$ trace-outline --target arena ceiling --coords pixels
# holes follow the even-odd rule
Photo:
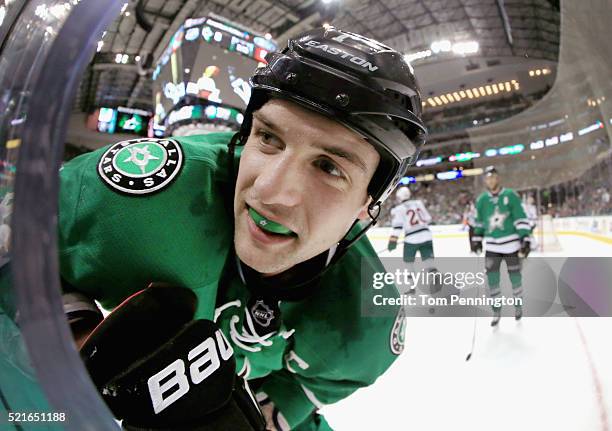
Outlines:
[[[502,58],[506,63],[528,59],[557,62],[559,48],[559,0],[329,0],[140,0],[126,3],[121,14],[106,31],[80,86],[74,108],[75,112],[90,112],[100,106],[110,107],[123,106],[152,109],[151,77],[152,67],[174,33],[187,18],[206,16],[213,13],[260,33],[269,33],[282,45],[289,37],[309,28],[326,23],[378,39],[407,54],[426,50],[434,40],[450,38],[455,41],[474,40],[480,44],[479,53],[445,64],[445,69],[458,79],[481,61],[489,61],[484,65],[499,65]],[[434,56],[414,62],[417,71],[443,59]],[[432,94],[437,82],[428,79],[424,93]]]

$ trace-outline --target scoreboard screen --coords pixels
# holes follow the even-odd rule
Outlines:
[[[155,68],[153,75],[154,82],[153,93],[155,108],[155,124],[162,125],[172,110],[188,98],[202,103],[209,102],[229,108],[243,110],[249,102],[251,91],[248,80],[257,66],[264,64],[267,53],[276,50],[276,45],[271,40],[250,33],[217,18],[206,17],[195,19],[189,19],[174,35]]]
[[[143,136],[147,136],[147,126],[151,117],[151,113],[143,110],[121,107],[115,109],[102,107],[98,117],[97,131],[105,133],[123,133],[134,134]]]

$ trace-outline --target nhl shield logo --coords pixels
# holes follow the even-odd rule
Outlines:
[[[390,336],[390,347],[393,354],[398,355],[402,353],[404,349],[405,337],[406,314],[404,308],[405,307],[400,307],[393,325]]]
[[[257,300],[251,309],[251,315],[258,324],[263,327],[268,327],[274,318],[274,311],[267,305],[261,300]]]
[[[126,194],[141,195],[149,194],[160,190],[169,185],[179,173],[183,164],[183,152],[178,142],[173,139],[136,139],[120,142],[110,147],[102,156],[98,164],[98,173],[103,181],[112,189]]]

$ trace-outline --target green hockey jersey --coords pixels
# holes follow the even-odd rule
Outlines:
[[[393,362],[401,350],[403,324],[395,317],[366,317],[362,316],[360,275],[365,264],[372,271],[385,271],[365,236],[322,277],[319,288],[304,300],[293,302],[281,302],[282,325],[276,335],[265,340],[255,339],[244,332],[245,305],[250,294],[237,272],[227,281],[228,268],[236,264],[233,252],[233,218],[229,209],[233,200],[233,179],[229,177],[227,144],[232,134],[219,133],[166,140],[141,140],[142,145],[119,144],[83,155],[66,164],[61,172],[59,227],[59,250],[61,275],[70,285],[110,309],[154,280],[192,288],[199,300],[197,317],[215,320],[233,346],[237,361],[237,371],[249,379],[260,379],[258,398],[269,397],[280,411],[282,427],[317,429],[313,422],[307,423],[314,410],[344,398],[359,388],[372,384]],[[388,286],[385,296],[398,296],[394,286]],[[148,188],[157,188],[155,193],[141,193]],[[151,171],[149,162],[158,167]]]
[[[530,232],[530,226],[517,193],[510,189],[503,188],[496,194],[487,191],[481,194],[476,201],[476,216],[473,239],[484,237],[487,251],[505,254],[513,253],[519,250],[521,246],[521,238],[529,236]]]

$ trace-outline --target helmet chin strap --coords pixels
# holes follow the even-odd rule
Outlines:
[[[344,255],[352,245],[353,245],[372,227],[376,224],[381,211],[381,206],[380,202],[377,202],[368,206],[368,213],[370,220],[355,237],[351,239],[347,239],[348,235],[355,225],[361,221],[359,219],[355,220],[344,237],[340,241],[337,245],[333,247],[330,251],[334,250],[334,254],[328,261],[328,266],[334,263]]]

